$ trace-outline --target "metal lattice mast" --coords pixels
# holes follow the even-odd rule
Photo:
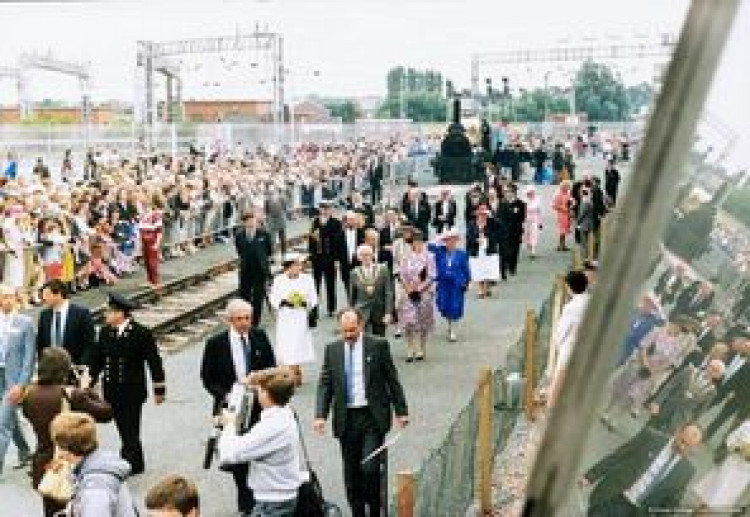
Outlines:
[[[480,76],[482,67],[493,65],[514,65],[536,63],[581,62],[589,60],[606,62],[627,59],[649,59],[669,57],[674,49],[676,40],[672,35],[662,34],[657,37],[633,39],[633,41],[614,44],[606,43],[562,46],[532,49],[521,49],[497,52],[478,53],[472,56],[471,67],[471,74],[472,94],[475,98],[480,95]]]

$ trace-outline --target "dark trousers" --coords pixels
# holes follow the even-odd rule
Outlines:
[[[243,273],[240,271],[240,289],[239,291],[240,297],[252,305],[253,309],[252,318],[253,326],[257,326],[261,320],[263,305],[266,293],[266,285],[264,280],[259,281],[256,279],[250,280],[246,279],[243,283]]]
[[[386,333],[386,324],[382,321],[384,316],[379,316],[380,321],[371,318],[366,324],[365,331],[373,335],[377,336],[384,337]]]
[[[248,478],[249,464],[245,463],[246,464],[237,464],[230,467],[231,471],[237,490],[237,503],[239,511],[248,514],[253,510],[255,503],[253,491],[248,487]]]
[[[621,494],[613,498],[596,502],[592,502],[589,507],[586,515],[589,517],[635,517],[648,515],[648,512],[635,506]]]
[[[272,244],[275,244],[276,239],[278,236],[278,243],[282,258],[286,253],[286,228],[280,228],[275,232],[271,234]]]
[[[327,301],[327,307],[328,313],[332,313],[336,311],[336,287],[335,283],[336,277],[336,269],[333,261],[329,262],[313,264],[313,274],[316,291],[320,296],[321,283],[323,278],[325,278],[326,293]]]
[[[372,182],[370,191],[371,203],[372,205],[376,205],[382,198],[382,184],[379,182]]]
[[[353,517],[366,517],[368,508],[370,517],[376,517],[380,515],[381,502],[380,497],[380,474],[382,457],[379,456],[362,465],[362,460],[383,444],[384,437],[379,430],[368,408],[347,409],[346,427],[340,439],[340,444],[343,461],[345,487],[348,501],[351,508]]]
[[[340,268],[341,278],[344,285],[345,290],[347,294],[347,299],[350,299],[350,283],[351,273],[355,266],[354,264],[341,264]]]
[[[144,471],[145,466],[144,459],[144,455],[140,438],[140,433],[142,409],[143,402],[128,401],[130,402],[117,402],[112,404],[114,420],[120,436],[122,445],[120,455],[125,460],[131,465],[131,474],[138,474]]]
[[[507,274],[515,275],[517,270],[517,266],[520,249],[520,243],[511,243],[501,247],[499,255],[501,276],[503,280],[507,279]]]

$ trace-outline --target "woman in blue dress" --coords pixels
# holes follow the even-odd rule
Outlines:
[[[438,237],[439,244],[431,244],[429,249],[434,254],[437,274],[436,278],[437,288],[437,307],[439,312],[448,322],[448,337],[450,341],[457,341],[454,324],[462,318],[464,310],[464,297],[466,289],[471,280],[468,257],[467,253],[462,249],[458,249],[459,233],[455,230],[450,230],[445,232]]]

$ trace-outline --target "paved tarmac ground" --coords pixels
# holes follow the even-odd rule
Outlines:
[[[571,255],[555,251],[556,235],[554,216],[549,208],[554,187],[540,187],[545,220],[538,258],[531,262],[523,251],[517,276],[495,288],[492,299],[477,300],[475,288],[467,293],[466,315],[458,330],[459,342],[448,343],[445,323],[439,320],[428,347],[427,360],[421,364],[405,364],[404,341],[395,339],[389,330],[391,347],[410,407],[411,423],[392,450],[390,457],[390,474],[403,469],[418,469],[421,461],[442,440],[453,417],[467,402],[474,391],[481,367],[495,366],[503,362],[507,346],[515,341],[522,327],[527,307],[536,307],[549,293],[554,275],[568,267]],[[198,372],[204,343],[194,343],[176,354],[164,357],[168,383],[167,403],[157,408],[150,400],[144,408],[142,436],[146,453],[146,473],[128,481],[139,502],[150,485],[166,474],[179,473],[195,480],[200,488],[203,514],[212,517],[235,516],[235,490],[231,477],[217,470],[204,471],[201,467],[206,436],[209,432],[210,400],[200,382]],[[335,338],[334,320],[323,317],[315,334],[317,361],[305,369],[305,382],[293,400],[293,405],[299,412],[312,462],[322,483],[326,498],[337,503],[348,513],[344,494],[338,443],[333,439],[329,428],[325,437],[314,435],[311,430],[316,383],[324,345]],[[8,469],[4,483],[0,483],[0,517],[20,517],[40,515],[40,502],[30,488],[25,474]],[[212,248],[189,260],[191,265],[197,260],[212,262],[233,255],[233,249],[227,245]],[[120,444],[113,424],[100,426],[101,447],[117,450]],[[263,322],[273,342],[275,332],[273,319],[265,312]],[[10,467],[15,461],[15,452],[12,448],[6,461]],[[344,295],[339,284],[339,306],[343,306]],[[464,189],[458,189],[456,197],[462,202]],[[172,263],[179,270],[178,261],[164,265],[165,272]],[[26,436],[33,436],[27,425]]]

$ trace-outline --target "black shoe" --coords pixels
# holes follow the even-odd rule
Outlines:
[[[412,363],[414,360],[414,358],[410,356],[411,357],[407,357],[405,361],[408,363]]]
[[[416,356],[415,360],[419,362],[424,360],[425,359],[424,355],[419,355],[417,356]]]

